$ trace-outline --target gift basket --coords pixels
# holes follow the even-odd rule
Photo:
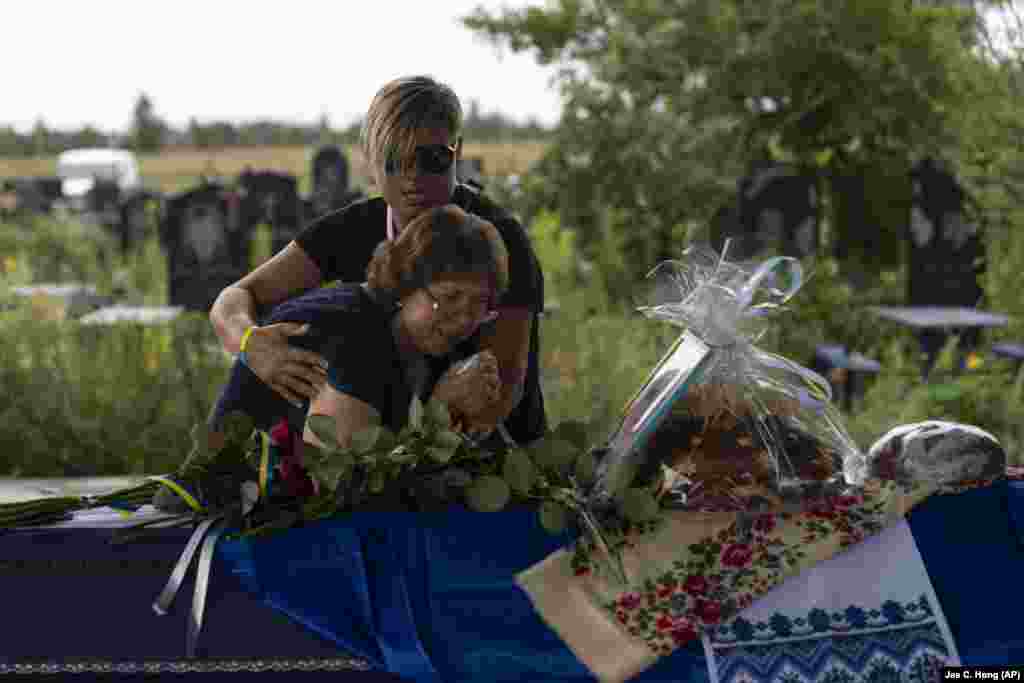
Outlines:
[[[597,479],[586,497],[593,524],[600,527],[637,514],[630,511],[645,506],[652,515],[656,509],[757,513],[845,494],[863,484],[867,473],[866,459],[844,427],[842,417],[832,403],[829,384],[822,376],[781,356],[762,350],[756,345],[803,283],[803,270],[798,260],[779,256],[754,265],[728,261],[728,242],[721,255],[699,245],[686,249],[682,260],[662,263],[648,276],[653,287],[640,311],[648,317],[681,327],[685,330],[626,407],[621,423],[602,450]]]

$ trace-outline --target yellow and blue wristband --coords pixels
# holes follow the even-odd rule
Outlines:
[[[256,329],[257,325],[250,325],[243,334],[239,346],[239,351],[238,360],[248,367],[247,348],[247,344],[253,331]]]

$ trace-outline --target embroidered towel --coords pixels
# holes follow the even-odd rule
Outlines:
[[[851,683],[879,680],[940,681],[942,666],[960,665],[956,647],[907,522],[902,520],[862,543],[815,566],[768,592],[734,618],[702,635],[711,683],[744,683],[841,681]]]

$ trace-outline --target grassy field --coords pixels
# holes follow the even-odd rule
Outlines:
[[[301,192],[308,192],[310,161],[315,148],[303,146],[266,146],[244,147],[231,147],[203,149],[186,147],[169,148],[159,154],[139,156],[141,171],[147,185],[169,192],[186,189],[204,174],[233,179],[247,167],[257,170],[273,170],[290,173],[299,178]],[[467,158],[482,158],[484,171],[488,175],[522,174],[543,154],[546,144],[540,142],[473,144],[466,142],[463,155]],[[54,175],[56,164],[56,157],[37,158],[0,158],[0,178],[16,176]],[[357,145],[347,148],[353,184],[366,188],[370,186],[365,161]]]

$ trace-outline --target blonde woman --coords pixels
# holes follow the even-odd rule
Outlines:
[[[317,396],[326,381],[325,358],[288,340],[308,330],[298,323],[257,324],[258,313],[329,281],[360,282],[379,243],[395,240],[419,214],[450,203],[495,225],[508,252],[509,287],[495,307],[495,317],[456,349],[463,357],[484,349],[490,352],[468,371],[444,375],[433,391],[471,432],[488,433],[502,423],[516,442],[527,443],[541,436],[547,427],[537,365],[539,350],[538,317],[543,305],[543,283],[540,267],[524,230],[515,218],[483,196],[456,181],[456,163],[461,154],[462,107],[451,88],[425,76],[400,78],[382,87],[369,106],[362,133],[363,150],[382,196],[359,201],[314,221],[277,255],[220,293],[211,310],[210,319],[226,350],[238,353],[244,336],[249,369],[268,387],[297,406]]]

